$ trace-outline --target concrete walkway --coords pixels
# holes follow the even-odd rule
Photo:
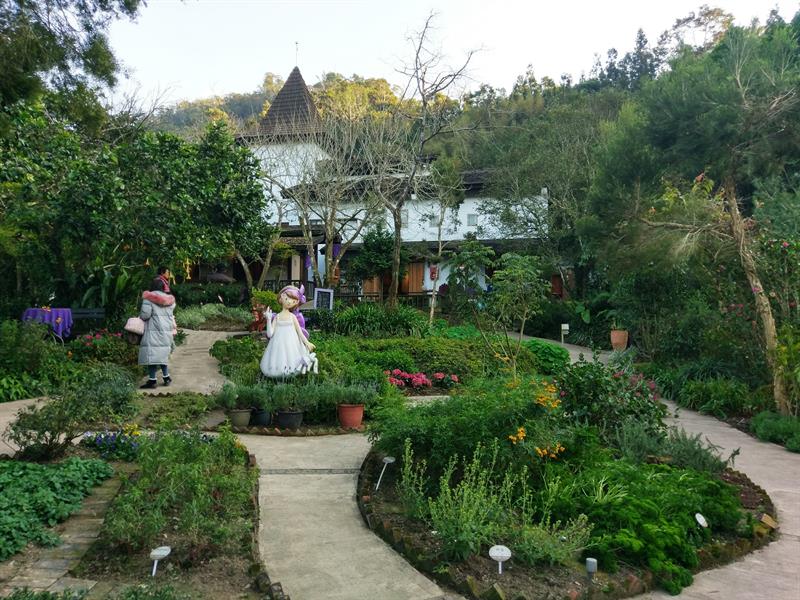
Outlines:
[[[11,456],[17,451],[17,447],[12,445],[3,438],[3,434],[10,423],[15,420],[19,410],[29,405],[36,403],[38,399],[28,399],[9,402],[0,403],[0,456],[5,455]]]
[[[430,600],[460,597],[446,594],[437,585],[421,574],[364,525],[355,500],[357,474],[370,446],[366,436],[358,434],[300,438],[239,435],[240,439],[257,458],[261,471],[259,493],[260,508],[259,549],[271,579],[280,582],[285,593],[295,600],[368,600]]]
[[[738,447],[741,451],[735,462],[734,468],[747,474],[753,482],[764,488],[776,506],[780,530],[779,538],[767,546],[727,566],[697,574],[693,585],[683,591],[679,597],[688,600],[796,600],[800,599],[800,501],[800,455],[789,452],[777,445],[759,441],[712,417],[704,416],[692,411],[680,409],[677,418],[670,422],[693,434],[700,433],[714,444],[721,447],[720,452],[725,456]],[[643,596],[643,600],[663,600],[674,597],[664,592],[654,592]],[[670,404],[671,413],[675,413],[676,405]]]
[[[571,363],[579,362],[581,355],[588,361],[591,361],[593,356],[593,349],[568,343],[562,343],[556,340],[534,337],[526,335],[522,335],[522,340],[526,341],[534,339],[555,345],[564,347],[569,352]],[[605,350],[598,350],[598,360],[606,365],[613,352]],[[509,336],[516,340],[519,336],[519,332],[509,332]]]
[[[228,332],[185,330],[187,335],[185,342],[178,346],[170,358],[169,371],[173,383],[168,387],[161,386],[160,370],[158,375],[159,386],[154,389],[141,391],[149,394],[191,392],[210,394],[220,389],[226,380],[219,372],[219,366],[217,360],[210,356],[209,350],[216,341],[224,339],[235,334]],[[147,380],[143,377],[142,384]]]

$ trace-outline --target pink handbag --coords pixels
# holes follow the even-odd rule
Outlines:
[[[139,335],[143,335],[145,330],[145,322],[141,318],[137,317],[130,317],[127,321],[124,327],[125,331]]]

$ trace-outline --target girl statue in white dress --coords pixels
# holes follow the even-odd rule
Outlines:
[[[310,372],[318,373],[318,362],[314,352],[315,346],[308,341],[308,333],[305,329],[305,320],[298,307],[305,301],[304,289],[290,285],[283,288],[278,295],[278,302],[283,308],[276,316],[269,307],[265,312],[267,337],[269,341],[260,363],[260,369],[265,376],[271,378],[285,378]]]

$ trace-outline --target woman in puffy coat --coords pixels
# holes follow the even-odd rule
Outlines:
[[[145,329],[141,342],[138,359],[138,364],[148,366],[148,381],[140,387],[148,390],[157,387],[157,370],[160,366],[163,378],[163,385],[167,386],[172,382],[168,369],[168,359],[174,347],[174,337],[176,329],[173,313],[175,306],[175,298],[171,295],[162,291],[163,285],[158,278],[153,280],[150,291],[144,291],[140,317],[145,323]]]

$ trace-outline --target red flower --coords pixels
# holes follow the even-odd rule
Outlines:
[[[450,377],[453,382],[458,383],[459,381],[459,379],[457,375],[454,374],[450,376]]]
[[[444,373],[438,372],[433,374],[433,377],[438,380],[444,379],[445,375]]]

